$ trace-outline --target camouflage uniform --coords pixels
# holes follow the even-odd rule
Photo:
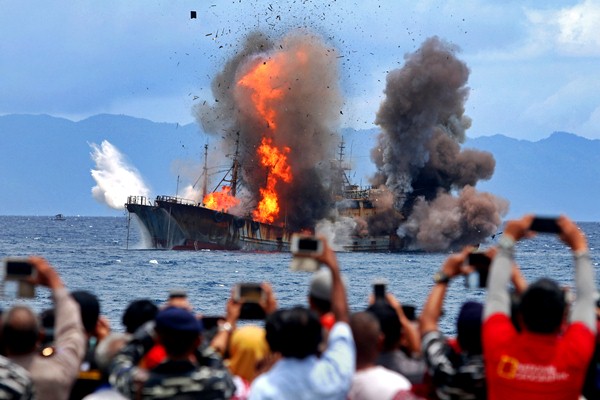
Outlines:
[[[166,361],[149,371],[137,367],[138,363],[146,352],[154,345],[154,339],[148,334],[140,338],[134,338],[115,358],[111,367],[110,384],[120,392],[130,398],[138,398],[139,394],[144,399],[228,399],[233,395],[235,388],[231,375],[224,365],[220,356],[210,347],[197,355],[199,362],[195,363],[188,361]]]
[[[12,399],[27,400],[35,398],[34,393],[33,384],[28,372],[23,368],[4,357],[0,356],[0,399]]]

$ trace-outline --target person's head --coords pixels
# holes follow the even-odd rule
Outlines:
[[[154,320],[158,312],[158,308],[151,300],[145,299],[138,299],[140,300],[135,300],[130,303],[123,314],[122,318],[122,322],[126,329],[126,333],[133,333],[141,326],[148,321]]]
[[[376,316],[369,312],[358,312],[351,315],[350,324],[355,342],[357,367],[374,365],[379,354],[383,339],[383,335],[381,331],[379,322]]]
[[[79,304],[82,322],[85,330],[89,337],[95,335],[97,323],[100,315],[100,304],[98,298],[93,294],[87,291],[81,290],[72,292],[71,295],[75,300]]]
[[[115,356],[126,344],[132,335],[125,333],[112,332],[101,341],[99,343],[95,350],[95,354],[94,355],[96,363],[103,376],[108,377],[110,370],[110,364]]]
[[[481,336],[483,309],[483,305],[480,303],[469,301],[462,304],[457,320],[457,340],[462,350],[470,354],[482,354],[482,341]]]
[[[309,290],[309,302],[310,308],[321,315],[330,312],[331,308],[331,300],[332,278],[331,271],[327,268],[321,268],[312,274]]]
[[[172,359],[181,358],[190,354],[199,346],[201,340],[202,324],[191,312],[179,307],[169,307],[158,312],[155,319],[155,329],[160,341],[164,347],[168,357]]]
[[[565,293],[555,281],[547,278],[542,278],[531,284],[522,295],[519,307],[519,313],[523,324],[526,329],[531,332],[545,334],[549,334],[558,332],[562,324],[565,315],[566,305]]]
[[[257,376],[257,363],[264,359],[269,352],[269,346],[267,343],[265,329],[257,326],[247,325],[234,330],[231,336],[229,344],[229,368],[232,373],[250,382]]]
[[[396,312],[388,303],[382,302],[376,302],[368,307],[366,311],[372,313],[379,321],[381,331],[384,336],[383,346],[382,351],[385,352],[394,350],[398,348],[400,338],[402,331],[400,320]]]
[[[268,316],[266,323],[266,338],[272,352],[279,352],[284,357],[303,359],[311,355],[317,355],[319,351],[319,345],[322,339],[322,327],[319,321],[318,315],[313,311],[302,307],[295,307],[290,309],[279,310]]]
[[[2,317],[2,327],[1,336],[5,354],[10,355],[25,355],[37,351],[38,344],[40,339],[40,328],[38,319],[35,313],[28,307],[19,305],[13,307],[4,313]]]

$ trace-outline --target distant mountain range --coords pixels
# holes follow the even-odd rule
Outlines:
[[[181,125],[162,123],[121,115],[109,115],[103,114],[77,122],[45,115],[12,115],[0,116],[0,168],[3,184],[0,193],[0,215],[51,215],[55,214],[97,216],[119,215],[119,212],[95,201],[90,190],[96,184],[89,171],[96,166],[90,157],[90,143],[100,144],[103,140],[108,140],[126,156],[129,163],[138,169],[154,195],[177,193],[179,175],[182,181],[192,182],[199,177],[202,169],[204,145],[209,142],[209,151],[217,152],[218,138],[206,136],[196,124]],[[496,169],[492,180],[478,184],[478,190],[491,192],[510,201],[509,217],[517,217],[528,212],[550,215],[564,213],[579,221],[600,221],[600,140],[592,140],[563,132],[555,132],[545,139],[534,142],[498,135],[468,139],[463,146],[492,152],[496,160]],[[345,159],[352,163],[351,179],[358,184],[367,185],[369,176],[375,169],[369,158],[370,149],[374,146],[377,129],[361,130],[344,129]]]

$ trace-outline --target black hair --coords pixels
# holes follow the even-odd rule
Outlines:
[[[199,338],[200,334],[197,332],[176,330],[157,326],[155,329],[160,339],[160,343],[164,346],[166,354],[171,357],[180,357],[185,355],[194,350],[195,340]]]
[[[23,306],[15,306],[6,313],[3,317],[3,321],[1,335],[2,339],[3,353],[14,355],[24,355],[35,351],[40,332],[37,318],[33,311],[27,307]],[[29,317],[17,317],[18,323],[13,320],[15,313],[28,313]]]
[[[482,327],[483,305],[479,303],[471,301],[469,301],[462,304],[457,321],[457,340],[462,350],[473,355],[482,354]]]
[[[311,303],[313,307],[317,311],[321,313],[327,313],[331,311],[331,302],[328,300],[318,298],[311,295],[309,295],[309,298]]]
[[[383,351],[390,351],[396,349],[398,346],[402,331],[401,323],[397,314],[393,307],[387,303],[383,302],[377,302],[368,307],[366,311],[375,315],[379,322],[381,329],[381,331],[384,335]]]
[[[79,304],[80,308],[82,322],[85,330],[88,334],[94,334],[99,316],[100,316],[100,304],[98,299],[95,295],[87,291],[81,290],[72,292],[71,295],[78,304]]]
[[[153,320],[158,312],[158,308],[150,299],[141,299],[130,302],[122,316],[122,323],[126,328],[126,333],[133,333],[141,326],[148,321]]]
[[[519,311],[525,326],[528,330],[535,333],[548,334],[557,332],[562,324],[566,308],[565,294],[556,282],[547,278],[542,278],[530,285],[523,294],[519,306]]]
[[[317,355],[319,351],[319,345],[322,340],[322,328],[317,314],[313,311],[303,307],[298,306],[290,309],[280,310],[273,313],[267,318],[266,325],[266,339],[272,352],[279,352],[284,357],[303,359],[311,355]]]

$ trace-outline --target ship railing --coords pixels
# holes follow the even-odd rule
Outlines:
[[[197,202],[194,201],[189,199],[186,199],[174,196],[170,196],[160,195],[162,196],[157,196],[156,200],[159,201],[167,202],[172,203],[190,205],[197,205]]]
[[[155,205],[151,202],[153,201],[144,196],[128,196],[126,205],[127,204],[144,205],[151,206]]]

